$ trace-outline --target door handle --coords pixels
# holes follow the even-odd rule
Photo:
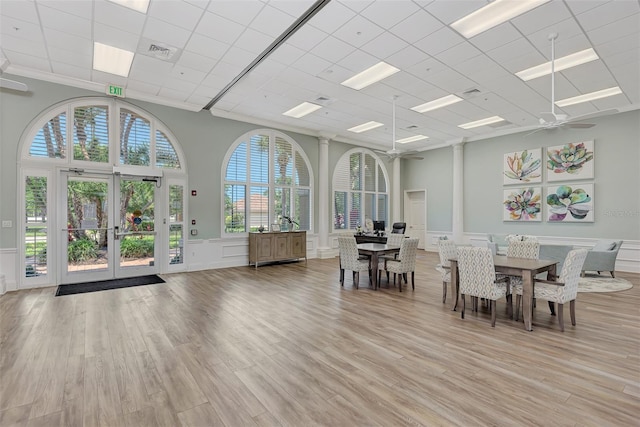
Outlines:
[[[120,236],[119,231],[119,226],[115,226],[114,229],[114,238],[115,240],[119,240]]]

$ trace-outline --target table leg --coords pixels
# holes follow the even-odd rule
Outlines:
[[[377,290],[378,283],[377,285],[378,267],[378,253],[375,251],[371,251],[373,252],[371,256],[371,273],[372,277],[371,277],[373,289]]]
[[[554,264],[554,265],[550,267],[547,273],[547,280],[556,280],[557,278],[556,274],[557,264]],[[555,303],[551,301],[548,301],[551,316],[555,316],[556,315],[555,310]]]
[[[523,317],[526,331],[532,331],[532,321],[533,299],[533,272],[530,270],[524,270],[522,275],[523,285]]]
[[[450,293],[454,300],[452,311],[456,311],[458,303],[459,297],[459,277],[458,272],[457,261],[452,260],[450,261],[451,269],[451,291]]]

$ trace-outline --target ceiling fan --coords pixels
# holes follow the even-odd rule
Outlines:
[[[396,135],[395,131],[396,127],[396,103],[397,95],[392,96],[392,149],[386,151],[378,150],[374,150],[392,160],[396,158],[403,158],[419,160],[423,160],[423,157],[415,156],[417,152],[416,150],[403,151],[396,148]]]
[[[575,117],[571,117],[566,114],[556,113],[555,108],[555,41],[558,37],[558,33],[550,33],[548,38],[551,42],[551,111],[540,113],[538,129],[534,132],[545,129],[548,130],[564,127],[571,128],[590,128],[596,125],[592,123],[578,123],[577,121],[615,113],[619,110],[612,109]]]
[[[24,92],[28,91],[28,87],[26,84],[16,81],[8,79],[1,77],[9,62],[4,57],[0,56],[0,88],[10,89],[17,91]]]

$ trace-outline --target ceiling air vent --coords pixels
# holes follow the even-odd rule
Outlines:
[[[481,91],[480,90],[476,88],[472,88],[461,93],[460,96],[465,99],[473,98],[474,97],[481,93]]]
[[[330,98],[326,96],[320,95],[313,101],[312,102],[319,105],[325,106],[325,107],[335,102],[335,99]]]
[[[164,43],[142,38],[139,43],[137,53],[154,58],[162,60],[167,62],[176,63],[181,54],[182,50],[176,47]]]
[[[419,127],[416,125],[410,125],[405,128],[409,130],[413,129],[417,129]]]

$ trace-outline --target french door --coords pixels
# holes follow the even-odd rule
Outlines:
[[[164,229],[156,222],[156,202],[159,192],[160,181],[121,175],[61,172],[62,193],[65,197],[62,206],[67,210],[59,215],[66,222],[61,229],[61,258],[62,283],[74,283],[144,275],[157,273],[159,264],[157,260],[160,236],[156,233]]]

